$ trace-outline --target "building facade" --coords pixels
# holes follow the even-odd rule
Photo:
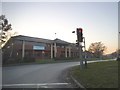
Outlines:
[[[10,59],[14,60],[18,59],[21,60],[25,58],[33,58],[41,60],[39,59],[45,59],[62,58],[77,58],[79,56],[78,53],[78,47],[76,47],[76,45],[59,39],[52,40],[39,38],[32,37],[20,35],[19,36],[15,36],[11,38],[3,48],[3,60],[12,60]]]

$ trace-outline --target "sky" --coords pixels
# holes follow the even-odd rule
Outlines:
[[[82,28],[83,30],[83,36],[85,37],[86,41],[86,49],[87,47],[87,50],[91,43],[97,42],[101,42],[107,47],[106,54],[116,51],[118,47],[118,3],[116,2],[2,2],[2,15],[3,13],[12,25],[12,27],[13,31],[18,32],[19,35],[24,35],[29,36],[43,38],[48,39],[52,39],[58,38],[72,43],[76,43],[76,41],[77,37],[75,33],[72,33],[72,31],[76,31],[76,28]]]

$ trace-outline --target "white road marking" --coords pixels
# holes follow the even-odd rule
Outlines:
[[[43,83],[39,84],[10,84],[0,85],[1,86],[5,87],[14,86],[35,86],[35,85],[39,87],[40,86],[47,86],[51,85],[49,86],[54,85],[68,85],[70,83]]]

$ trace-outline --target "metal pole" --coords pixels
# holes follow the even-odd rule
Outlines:
[[[118,49],[117,56],[117,60],[120,61],[120,40],[119,42],[120,38],[120,32],[118,32]]]
[[[0,67],[2,67],[2,57],[3,59],[2,54],[3,54],[2,49],[2,41],[1,37],[2,39],[3,29],[0,29],[0,40],[1,38],[0,43]],[[3,21],[0,17],[0,22],[1,20],[0,24],[2,27],[2,23]]]
[[[80,41],[79,44],[79,52],[80,64],[80,68],[83,69],[83,60],[82,56],[83,52],[82,51],[82,46]]]
[[[0,41],[0,67],[2,67],[2,41]],[[0,36],[1,39],[2,35],[1,33]],[[1,32],[2,34],[2,30]]]
[[[2,67],[2,48],[0,43],[0,67]]]
[[[84,52],[85,64],[85,68],[87,68],[87,64],[86,53],[86,46],[85,41],[85,37],[83,37],[84,41]]]
[[[2,60],[2,42],[0,40],[0,86],[1,84],[2,86],[2,63],[3,65]],[[0,33],[4,32],[3,31],[1,28],[0,32],[1,31]],[[1,39],[2,35],[1,33],[0,35],[0,39]],[[1,19],[0,17],[0,21],[4,21]],[[0,87],[1,90],[3,90],[1,88],[3,87],[1,86]],[[0,25],[2,25],[1,22]]]
[[[2,84],[2,49],[0,44],[0,85],[3,85]],[[3,90],[1,88],[3,87],[0,86],[0,89]]]

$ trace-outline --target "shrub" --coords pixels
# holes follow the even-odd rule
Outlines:
[[[21,61],[26,62],[35,62],[35,58],[33,57],[23,57],[25,58]]]

